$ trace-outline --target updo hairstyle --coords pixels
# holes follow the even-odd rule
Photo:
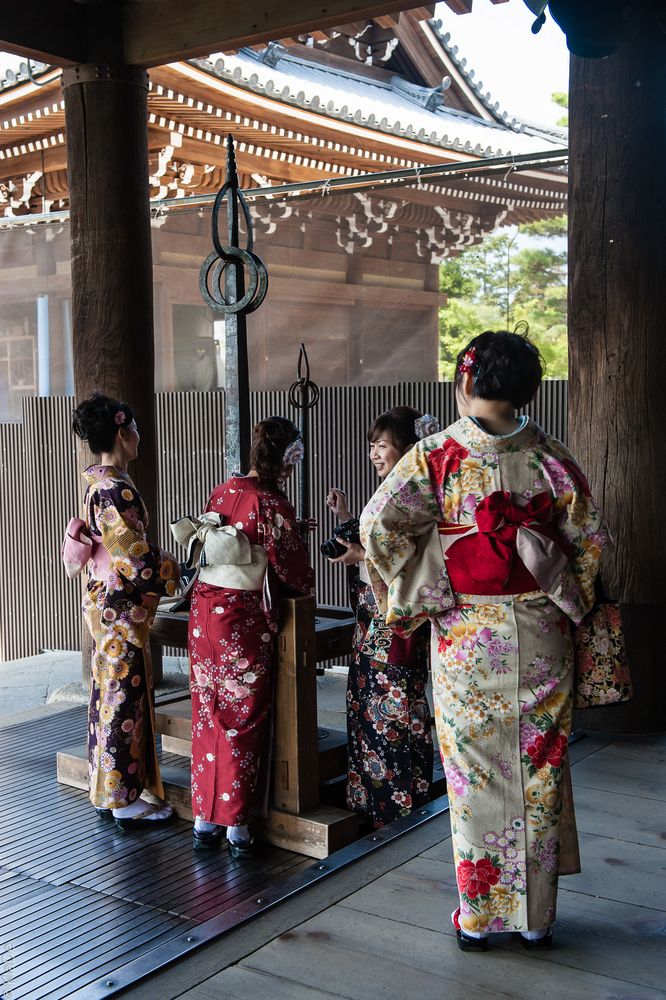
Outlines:
[[[383,437],[391,441],[396,449],[402,454],[414,445],[418,439],[415,423],[422,415],[421,411],[409,406],[396,406],[377,417],[370,426],[367,433],[367,439],[370,444]]]
[[[257,423],[253,429],[250,456],[250,468],[257,472],[260,485],[265,488],[282,493],[281,485],[285,477],[284,454],[289,445],[299,438],[299,430],[291,420],[278,416],[272,416]]]
[[[509,401],[516,410],[532,401],[541,383],[544,370],[543,361],[537,347],[527,339],[527,335],[501,330],[484,332],[472,339],[457,357],[455,381],[456,388],[460,387],[464,375],[468,370],[473,376],[472,396],[484,399]]]
[[[129,404],[96,392],[90,398],[84,401],[75,408],[72,419],[72,428],[75,434],[88,444],[91,451],[96,455],[111,452],[114,446],[117,432],[122,427],[127,429],[135,418],[134,413]],[[118,412],[124,414],[125,419],[121,423],[117,419]]]

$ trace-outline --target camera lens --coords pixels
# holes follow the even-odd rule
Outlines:
[[[328,538],[320,546],[321,553],[327,558],[336,558],[341,555],[347,550],[334,539],[336,538]]]

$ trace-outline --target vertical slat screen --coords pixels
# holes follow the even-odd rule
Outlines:
[[[5,660],[32,655],[45,648],[80,649],[80,582],[67,580],[60,559],[60,545],[68,518],[80,513],[83,485],[77,471],[75,447],[69,427],[71,397],[28,398],[24,400],[22,424],[0,424],[0,557],[4,571],[0,575],[0,659]],[[319,403],[311,418],[310,505],[319,525],[311,540],[317,573],[318,597],[322,603],[347,605],[345,572],[319,556],[319,543],[330,534],[334,522],[323,501],[330,486],[346,489],[351,511],[358,514],[378,483],[368,459],[366,433],[371,419],[392,406],[405,403],[436,415],[444,427],[455,419],[455,394],[451,383],[403,383],[395,386],[329,387],[322,389]],[[156,397],[158,464],[162,500],[157,515],[160,543],[171,549],[170,521],[184,514],[201,512],[211,488],[223,478],[224,396],[221,391],[159,393]],[[546,381],[529,412],[548,431],[566,442],[567,382]],[[277,413],[298,419],[284,392],[252,393],[252,420]],[[294,482],[287,488],[292,500]]]
[[[25,629],[23,622],[27,596],[25,592],[27,574],[24,567],[28,554],[34,552],[34,546],[27,543],[25,527],[28,521],[24,490],[25,438],[23,424],[0,424],[0,562],[2,566],[0,577],[0,657],[3,661],[22,654],[15,651],[23,647],[16,640],[16,636],[22,636]],[[31,648],[31,637],[26,634],[25,641],[26,648]]]
[[[169,528],[170,522],[181,515],[202,513],[212,486],[222,481],[224,464],[224,393],[220,391],[193,392],[160,393],[156,394],[156,407],[158,471],[162,502],[158,513],[159,537],[162,545],[172,551],[174,543]]]

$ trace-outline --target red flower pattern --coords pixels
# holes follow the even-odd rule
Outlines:
[[[492,886],[498,883],[501,871],[499,867],[495,866],[489,858],[483,858],[476,862],[469,860],[464,860],[458,865],[456,873],[458,885],[461,894],[465,894],[469,900],[475,899],[479,896],[487,896]]]
[[[527,748],[527,752],[534,766],[539,769],[547,763],[554,767],[559,767],[566,752],[567,744],[567,737],[555,728],[551,728],[544,734],[537,737],[532,745]]]
[[[447,438],[440,447],[434,449],[427,453],[427,460],[432,481],[437,486],[441,486],[448,477],[458,472],[460,468],[461,461],[469,455],[469,451],[452,438]]]

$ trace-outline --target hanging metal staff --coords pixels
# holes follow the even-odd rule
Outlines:
[[[253,230],[251,216],[238,182],[233,138],[230,134],[227,139],[227,167],[225,183],[216,196],[211,219],[213,250],[205,259],[200,270],[199,286],[202,297],[210,308],[225,316],[225,478],[235,471],[247,472],[250,446],[250,403],[246,317],[263,303],[268,287],[268,274],[265,264],[253,251]],[[227,240],[223,245],[219,232],[219,211],[226,201]],[[242,249],[239,239],[239,207],[243,217],[247,245]]]
[[[298,360],[297,373],[297,380],[289,389],[289,400],[292,406],[298,409],[298,425],[304,448],[304,457],[298,466],[299,477],[298,484],[298,501],[297,510],[298,516],[304,523],[310,516],[309,477],[309,412],[317,404],[320,393],[318,386],[310,379],[310,368],[305,345],[301,343]]]

